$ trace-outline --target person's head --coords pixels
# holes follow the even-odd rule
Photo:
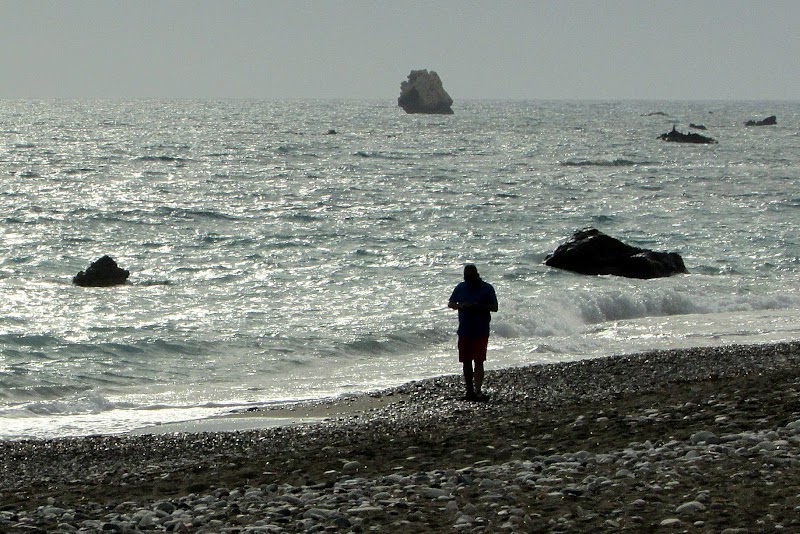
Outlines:
[[[473,264],[466,264],[463,273],[465,282],[470,285],[478,284],[481,280],[477,267]]]

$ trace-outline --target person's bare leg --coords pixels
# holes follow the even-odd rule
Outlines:
[[[468,397],[469,396],[474,394],[473,381],[474,375],[472,365],[472,361],[468,360],[463,362],[463,373]]]
[[[480,361],[475,361],[474,378],[474,390],[476,395],[481,396],[481,389],[484,377],[484,362]]]

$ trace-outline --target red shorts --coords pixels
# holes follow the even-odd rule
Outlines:
[[[472,361],[477,361],[482,362],[486,360],[488,341],[488,336],[484,337],[470,337],[458,336],[458,346],[459,362]]]

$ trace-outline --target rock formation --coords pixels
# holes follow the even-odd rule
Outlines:
[[[717,141],[712,138],[696,133],[685,134],[676,130],[674,125],[672,131],[662,134],[659,139],[670,142],[705,144],[717,144]]]
[[[93,262],[85,271],[79,272],[73,279],[73,284],[84,287],[103,287],[124,284],[129,276],[129,271],[119,268],[116,262],[110,256],[106,255]]]
[[[664,277],[687,272],[682,257],[676,252],[657,252],[628,245],[593,228],[588,228],[576,232],[567,242],[561,245],[551,254],[547,256],[544,263],[549,266],[588,275],[612,275],[643,279]]]
[[[407,113],[446,114],[453,114],[452,108],[453,100],[444,89],[437,72],[424,70],[411,70],[407,80],[401,83],[401,93],[397,103]]]
[[[777,120],[775,115],[766,118],[762,120],[757,121],[753,120],[748,120],[745,124],[745,126],[758,126],[775,125],[777,124]]]

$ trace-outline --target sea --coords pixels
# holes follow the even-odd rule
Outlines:
[[[181,421],[203,420],[247,408],[370,392],[420,379],[461,373],[455,350],[457,315],[446,304],[468,261],[496,288],[500,309],[493,317],[487,370],[666,349],[800,340],[800,108],[797,101],[456,101],[453,115],[409,115],[390,100],[0,100],[0,439],[15,440],[126,433]],[[680,253],[690,273],[652,280],[580,275],[544,266],[544,258],[577,231],[590,226],[634,246]],[[71,278],[105,254],[131,273],[126,285],[102,288],[77,287]],[[672,128],[713,137],[718,145],[678,144],[657,139]],[[744,121],[777,115],[777,126],[745,127]]]

